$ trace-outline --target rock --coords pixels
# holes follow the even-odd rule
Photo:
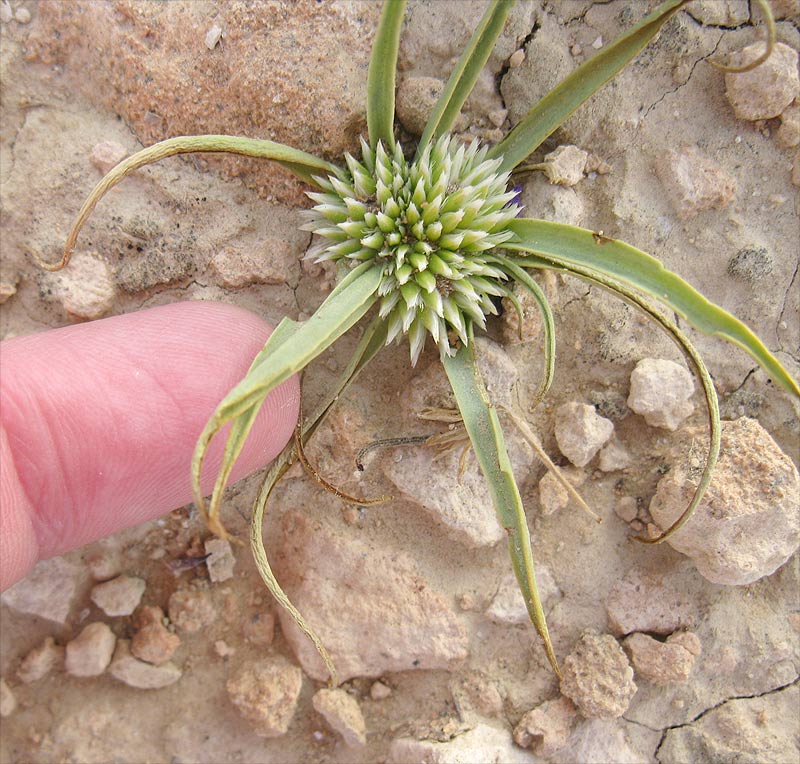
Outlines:
[[[164,623],[164,615],[162,609],[156,606],[145,606],[136,613],[135,623],[138,627],[130,642],[130,651],[135,657],[152,664],[158,665],[168,662],[181,642],[180,638],[175,634],[167,629]]]
[[[638,568],[633,568],[613,586],[606,601],[606,607],[612,632],[620,636],[639,631],[648,633],[667,634],[680,630],[694,627],[699,619],[698,607],[693,598],[693,592],[688,591],[680,570],[671,570],[665,575],[646,572]]]
[[[636,413],[643,416],[648,425],[675,431],[692,412],[694,407],[689,400],[694,392],[694,383],[691,375],[683,366],[668,360],[647,358],[638,362],[630,377],[630,391],[627,402],[628,407]]]
[[[212,538],[205,541],[204,547],[206,553],[210,556],[204,561],[209,573],[209,577],[212,582],[222,582],[231,579],[234,575],[234,569],[236,561],[229,541],[219,538]]]
[[[730,259],[727,268],[728,274],[747,282],[756,283],[772,273],[774,266],[774,259],[765,247],[752,245],[741,249]]]
[[[219,131],[234,135],[268,135],[274,140],[301,147],[315,155],[337,157],[357,146],[356,137],[365,131],[366,72],[373,33],[380,14],[379,6],[335,7],[300,4],[289,13],[282,4],[267,4],[262,9],[242,0],[226,3],[226,13],[212,21],[203,6],[141,6],[131,0],[114,9],[76,0],[40,8],[25,47],[28,60],[61,67],[75,89],[84,94],[95,104],[118,115],[146,146],[164,137]],[[209,157],[203,160],[229,175],[242,176],[247,185],[281,200],[301,203],[301,185],[273,162],[256,162],[238,157]],[[224,29],[224,42],[210,53],[203,40],[213,23]],[[142,47],[165,32],[170,29],[170,52],[156,45],[142,56]],[[260,45],[241,44],[253,35],[260,36]],[[176,83],[192,83],[188,88],[176,87]]]
[[[467,469],[459,480],[461,448],[454,448],[440,455],[427,448],[406,449],[396,455],[396,460],[385,465],[384,473],[402,494],[428,511],[447,531],[451,538],[469,548],[494,545],[505,539],[506,535],[495,514],[487,485],[472,454],[467,455]]]
[[[89,254],[78,252],[72,257],[69,267],[54,277],[57,285],[54,290],[66,312],[77,319],[92,320],[102,317],[110,311],[114,304],[116,293],[113,275],[111,269],[107,263]]]
[[[17,287],[16,283],[9,281],[0,281],[0,304],[3,304],[17,292]]]
[[[800,145],[800,105],[795,101],[792,105],[788,106],[781,115],[781,123],[776,132],[776,138],[779,144],[786,148],[794,148]]]
[[[119,554],[115,551],[107,550],[102,550],[104,551],[92,554],[85,560],[93,579],[99,582],[107,581],[120,575],[122,567],[122,561]]]
[[[450,682],[450,691],[461,719],[476,715],[482,717],[499,718],[503,715],[503,696],[497,682],[491,680],[476,672],[471,672]]]
[[[513,625],[528,623],[529,617],[525,602],[516,578],[512,572],[503,578],[493,599],[486,611],[486,616],[493,622]],[[552,601],[561,597],[561,593],[548,567],[538,565],[535,572],[537,584],[543,607],[547,610]]]
[[[767,60],[751,71],[740,73],[729,72],[725,74],[726,96],[738,118],[751,121],[770,119],[779,116],[800,93],[800,78],[798,74],[798,53],[786,44],[778,42]],[[757,42],[742,49],[731,62],[735,66],[745,65],[753,61],[763,53],[765,43]]]
[[[599,450],[612,436],[615,427],[611,421],[598,415],[592,406],[576,402],[561,404],[555,411],[555,437],[561,453],[565,456],[577,467],[585,467]]]
[[[695,218],[700,212],[711,209],[720,209],[728,206],[735,197],[737,183],[714,160],[703,154],[697,146],[685,146],[679,151],[672,149],[665,152],[656,162],[656,172],[679,218],[685,220]]]
[[[610,719],[618,717],[625,713],[637,688],[633,680],[633,671],[623,650],[612,636],[585,633],[563,663],[563,677],[560,684],[561,693],[571,699],[582,715],[588,718]]]
[[[421,136],[436,103],[444,88],[444,82],[440,79],[429,77],[406,77],[400,81],[397,91],[396,104],[397,116],[400,122],[409,133],[416,136]]]
[[[107,582],[94,586],[91,591],[91,599],[107,616],[126,616],[132,614],[139,604],[146,588],[146,582],[138,577],[120,576]]]
[[[540,505],[542,514],[546,516],[566,507],[570,503],[571,495],[563,485],[552,472],[548,471],[539,482],[538,487]],[[561,470],[562,474],[573,486],[577,487],[585,483],[586,475],[582,471],[574,468],[570,467]]]
[[[16,672],[18,678],[24,683],[29,684],[40,680],[55,668],[63,664],[65,653],[65,647],[56,644],[53,637],[47,637],[42,644],[30,651],[22,660]]]
[[[227,658],[233,656],[236,652],[236,648],[230,646],[223,640],[216,640],[214,643],[214,650],[217,655],[222,658]]]
[[[387,685],[380,681],[375,681],[370,688],[370,696],[372,700],[378,701],[383,700],[391,696],[392,692],[391,688]]]
[[[56,557],[38,563],[24,580],[20,581],[0,595],[0,601],[7,606],[19,612],[31,614],[61,624],[66,623],[75,589],[75,578],[78,573],[77,567],[60,557]]]
[[[598,463],[599,468],[604,472],[610,472],[623,470],[630,466],[632,462],[632,458],[629,452],[618,441],[612,441],[602,448],[600,452]]]
[[[129,640],[118,640],[112,661],[109,667],[109,672],[113,677],[129,686],[139,689],[156,689],[168,686],[178,681],[182,675],[182,671],[170,661],[157,666],[137,659],[131,653]]]
[[[787,688],[758,697],[730,700],[700,716],[696,721],[667,730],[659,752],[659,760],[665,762],[703,761],[730,764],[741,762],[784,762],[797,761],[800,756],[800,745],[797,738],[797,710],[800,705],[800,688],[795,684]]]
[[[797,469],[757,421],[743,417],[733,422],[723,422],[720,459],[706,495],[687,525],[669,538],[667,543],[691,558],[700,573],[714,583],[733,585],[749,584],[776,571],[800,546],[800,508],[797,501],[800,482]],[[659,482],[650,506],[650,514],[662,529],[668,528],[687,507],[699,479],[705,452],[692,455],[685,442],[668,457],[673,467]],[[703,429],[693,429],[686,432],[688,442],[707,437]]]
[[[238,288],[252,284],[281,284],[296,279],[299,268],[299,259],[300,253],[292,241],[277,237],[270,237],[254,246],[234,249],[230,247],[223,249],[212,258],[211,263],[219,284],[228,288]]]
[[[510,69],[514,69],[520,66],[524,62],[525,58],[525,53],[524,49],[520,48],[515,51],[511,55],[508,60],[508,66]]]
[[[583,179],[589,153],[573,145],[559,146],[559,147],[546,155],[539,167],[545,174],[551,184],[566,186],[573,186]]]
[[[330,652],[341,682],[353,677],[378,677],[386,673],[416,668],[425,669],[447,668],[466,657],[468,641],[466,630],[443,596],[429,588],[410,555],[402,552],[380,550],[355,536],[345,537],[292,512],[285,516],[283,538],[276,567],[288,596],[310,623]],[[327,679],[327,673],[313,645],[282,608],[279,614],[282,630],[305,672],[314,679]]]
[[[632,497],[622,497],[615,505],[614,510],[616,515],[625,522],[629,523],[636,519],[638,515],[638,503],[636,499]]]
[[[285,734],[294,715],[302,683],[302,671],[280,656],[268,659],[253,660],[243,664],[227,682],[226,686],[230,700],[244,718],[251,724],[256,735],[263,737],[276,737]]]
[[[125,158],[128,153],[124,146],[115,141],[103,141],[94,145],[91,151],[89,158],[92,165],[105,174]]]
[[[366,728],[364,718],[360,708],[356,700],[342,689],[321,689],[313,696],[312,703],[315,710],[324,717],[329,726],[340,735],[348,747],[357,747],[366,745]]]
[[[119,261],[115,269],[116,284],[126,293],[135,294],[151,290],[157,287],[187,280],[193,276],[197,267],[191,253],[186,250],[187,242],[164,232],[157,223],[148,221],[147,225],[134,229],[134,233],[147,242],[147,246],[135,256],[126,256]]]
[[[679,643],[673,642],[661,642],[643,633],[634,633],[625,639],[623,644],[630,656],[636,676],[660,686],[672,683],[687,682],[693,666],[695,656]]]
[[[262,612],[255,614],[242,625],[242,634],[245,640],[254,645],[261,647],[266,647],[272,644],[274,638],[275,618],[271,612]]]
[[[747,5],[743,5],[735,0],[694,0],[688,11],[692,17],[705,26],[737,27],[749,21],[749,11]]]
[[[566,746],[568,742],[572,731],[578,720],[578,716],[574,705],[567,697],[560,697],[556,699],[547,701],[525,714],[515,728],[513,733],[514,741],[523,748],[531,748],[537,756],[546,757],[551,756]]]
[[[0,4],[0,23],[10,23],[13,19],[13,10],[7,0],[3,0]]]
[[[538,760],[531,754],[516,747],[513,743],[510,733],[504,729],[498,729],[485,724],[477,724],[475,727],[445,742],[407,738],[399,738],[393,741],[389,749],[387,764],[416,764],[420,762],[427,764],[467,764],[473,762],[490,762],[494,764],[535,764]]]
[[[110,663],[116,642],[116,637],[107,624],[100,622],[94,622],[87,625],[77,637],[67,643],[65,653],[65,670],[71,675],[81,677],[97,676],[103,673]]]
[[[11,689],[8,685],[5,679],[0,679],[0,717],[4,718],[9,716],[13,713],[17,706],[17,701]]]
[[[701,654],[702,650],[702,646],[699,638],[695,633],[691,632],[682,631],[671,634],[667,639],[667,643],[679,645],[695,657]]]
[[[176,590],[169,599],[169,619],[179,630],[189,633],[195,633],[208,626],[216,619],[217,614],[208,592],[201,590]]]

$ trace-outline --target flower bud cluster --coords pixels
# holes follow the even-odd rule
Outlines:
[[[328,178],[314,178],[323,190],[308,195],[317,204],[309,213],[310,221],[303,227],[324,238],[309,254],[319,260],[372,261],[383,270],[379,290],[381,315],[388,320],[388,342],[404,333],[409,335],[412,363],[416,363],[429,332],[443,354],[452,354],[451,341],[468,342],[468,321],[485,328],[486,316],[497,312],[491,298],[508,294],[505,272],[485,259],[487,254],[513,237],[506,224],[518,215],[519,207],[513,202],[515,194],[507,190],[508,173],[497,173],[501,159],[486,159],[487,148],[474,141],[468,146],[446,135],[424,149],[415,161],[407,161],[398,142],[390,153],[379,141],[374,150],[362,139],[362,161],[346,154],[346,167]]]

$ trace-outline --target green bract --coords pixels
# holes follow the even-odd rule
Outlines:
[[[262,536],[262,521],[269,494],[348,385],[385,344],[407,333],[414,364],[429,333],[438,346],[460,415],[491,494],[499,521],[507,531],[512,564],[528,609],[554,670],[559,673],[536,585],[528,528],[520,495],[512,473],[499,418],[480,377],[473,335],[496,310],[494,300],[505,295],[519,307],[510,285],[515,282],[530,292],[540,309],[544,328],[544,374],[538,395],[544,395],[552,381],[555,346],[553,319],[546,298],[529,272],[551,268],[608,289],[652,318],[678,345],[701,382],[708,407],[710,443],[706,465],[690,505],[676,523],[651,544],[669,537],[689,519],[709,484],[719,450],[720,428],[716,391],[702,360],[682,330],[651,303],[659,302],[703,332],[731,341],[749,353],[783,389],[800,398],[800,388],[766,347],[742,322],[712,303],[657,260],[631,246],[584,229],[522,217],[508,186],[509,176],[569,115],[629,62],[688,0],[668,0],[617,40],[609,44],[543,97],[502,141],[490,148],[463,144],[448,134],[503,28],[513,0],[491,0],[442,93],[411,160],[394,139],[395,69],[405,1],[386,0],[375,40],[367,85],[368,142],[362,139],[360,160],[346,154],[342,167],[273,141],[218,135],[178,137],[161,142],[123,161],[101,180],[83,206],[67,240],[64,258],[50,269],[67,263],[81,226],[105,192],[138,167],[177,153],[228,152],[271,159],[318,189],[309,194],[315,203],[306,227],[319,237],[309,256],[342,263],[340,282],[312,317],[303,322],[281,321],[241,382],[222,400],[198,441],[192,465],[192,479],[197,506],[214,532],[226,536],[219,514],[224,488],[262,403],[271,390],[304,367],[376,307],[375,313],[343,374],[311,415],[298,425],[297,438],[270,467],[255,507],[251,529],[251,544],[259,572],[271,591],[315,644],[336,683],[335,669],[325,648],[288,599],[270,569]],[[208,505],[199,486],[208,443],[229,424],[222,466]],[[759,0],[770,30],[766,53],[747,69],[763,61],[774,41],[774,28],[766,1]]]

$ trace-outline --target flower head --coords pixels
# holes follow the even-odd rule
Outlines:
[[[372,261],[382,269],[380,315],[388,320],[388,342],[404,333],[409,335],[412,364],[416,362],[429,332],[443,354],[451,354],[450,333],[467,344],[467,324],[471,321],[485,328],[486,315],[497,313],[491,298],[507,294],[506,274],[485,256],[513,236],[506,226],[521,210],[514,202],[515,192],[506,190],[510,173],[497,173],[501,159],[486,159],[487,148],[474,141],[467,146],[445,135],[425,148],[415,161],[407,161],[398,142],[390,153],[380,141],[374,150],[362,139],[362,161],[345,154],[346,166],[327,178],[315,178],[324,192],[308,194],[316,204],[305,228],[324,238],[309,254],[319,260]]]

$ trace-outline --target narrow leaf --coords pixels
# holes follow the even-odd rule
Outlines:
[[[510,171],[526,158],[584,102],[612,78],[647,45],[667,20],[690,0],[667,0],[630,30],[580,66],[534,105],[526,115],[503,140],[489,151],[488,158],[502,157],[503,162],[498,172]]]
[[[649,544],[659,543],[667,539],[680,529],[690,518],[702,500],[712,479],[720,451],[721,429],[718,399],[711,377],[700,355],[691,342],[675,323],[652,307],[636,292],[620,282],[584,267],[573,265],[556,265],[548,261],[530,257],[530,261],[539,260],[537,267],[552,268],[569,274],[608,290],[615,296],[624,300],[654,320],[657,324],[679,348],[701,382],[708,412],[710,435],[710,443],[705,466],[691,501],[679,518],[661,535],[655,538],[635,537],[639,541]]]
[[[379,25],[373,46],[368,75],[367,90],[367,120],[370,145],[374,150],[380,140],[388,147],[394,147],[395,85],[396,70],[400,33],[407,0],[385,0]]]
[[[179,136],[162,141],[138,152],[119,163],[100,180],[82,206],[68,236],[62,257],[57,263],[39,263],[48,270],[55,271],[61,269],[68,263],[82,227],[102,197],[129,174],[142,167],[168,157],[186,153],[230,153],[269,159],[277,162],[304,181],[316,186],[313,175],[335,173],[335,166],[312,155],[272,141],[224,135],[202,135],[198,136]]]
[[[711,302],[676,274],[666,269],[659,260],[623,242],[607,238],[588,230],[551,222],[520,218],[509,222],[509,228],[518,238],[503,245],[506,249],[532,252],[556,265],[584,267],[594,274],[607,276],[655,298],[688,320],[691,324],[704,333],[725,339],[739,346],[752,356],[775,381],[791,393],[800,397],[800,387],[778,360],[746,325],[720,307]],[[519,265],[526,266],[525,257],[517,259]]]
[[[503,29],[506,19],[516,0],[492,0],[457,63],[429,118],[417,148],[418,157],[426,145],[451,130],[463,105],[471,92],[494,47],[496,41]]]
[[[549,635],[544,612],[536,583],[528,527],[520,495],[512,470],[497,412],[490,402],[478,369],[475,354],[475,344],[471,336],[469,345],[463,345],[453,357],[443,357],[443,364],[455,395],[456,401],[479,464],[487,482],[499,522],[508,532],[510,553],[513,567],[531,619],[544,644],[547,656],[557,676],[561,676],[558,664]]]
[[[290,341],[287,328],[280,336],[281,344],[273,343],[272,350],[253,366],[246,376],[222,401],[203,430],[195,449],[192,464],[192,481],[196,504],[201,512],[205,512],[201,486],[202,465],[210,442],[225,424],[241,416],[250,417],[253,407],[259,405],[269,392],[294,373],[302,369],[358,321],[369,309],[376,299],[375,293],[381,278],[381,270],[368,263],[353,270],[308,320],[293,327]],[[211,500],[211,508],[218,508],[226,482],[224,478],[216,482]],[[234,444],[221,469],[228,472],[238,452]]]
[[[290,443],[271,467],[263,483],[255,505],[250,528],[250,540],[256,566],[263,581],[276,599],[314,644],[329,673],[331,686],[339,685],[335,667],[328,652],[318,636],[290,600],[275,577],[268,560],[263,539],[263,520],[267,502],[274,487],[293,462],[295,455],[294,445]],[[336,401],[369,362],[385,344],[386,334],[386,321],[376,318],[366,329],[350,361],[336,384],[328,392],[311,417],[301,424],[301,438],[304,444],[322,423]]]

